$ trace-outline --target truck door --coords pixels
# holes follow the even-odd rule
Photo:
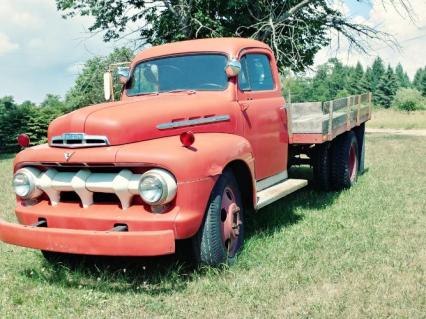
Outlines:
[[[287,119],[284,99],[281,93],[279,81],[279,77],[274,58],[270,51],[262,49],[251,49],[243,51],[240,57],[242,68],[238,78],[237,98],[240,105],[244,120],[244,135],[250,142],[254,151],[256,180],[264,179],[269,177],[281,179],[286,176],[288,149],[288,142]]]

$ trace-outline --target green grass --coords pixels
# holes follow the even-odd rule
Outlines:
[[[426,111],[421,111],[405,112],[392,109],[386,109],[381,108],[377,109],[373,109],[372,119],[367,123],[367,127],[374,128],[380,128],[403,129],[426,129]]]
[[[425,139],[418,137],[392,137],[368,135],[366,161],[368,170],[352,189],[338,193],[317,193],[310,189],[305,189],[260,211],[251,221],[247,234],[246,247],[235,266],[219,270],[209,268],[193,269],[172,258],[123,260],[112,259],[93,261],[74,267],[62,265],[53,266],[45,262],[38,251],[0,244],[0,313],[3,318],[42,318],[55,317],[108,318],[112,317],[135,318],[278,318],[291,317],[314,318],[357,318],[361,317],[424,318],[426,311],[426,156]],[[0,215],[12,221],[13,196],[10,189],[12,159],[3,157],[0,162]]]

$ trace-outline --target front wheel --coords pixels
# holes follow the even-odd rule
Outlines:
[[[238,184],[231,170],[225,170],[217,182],[211,194],[208,205],[204,221],[198,233],[194,238],[194,250],[197,261],[208,265],[215,266],[222,264],[232,264],[243,245],[244,237],[244,229],[243,216],[244,209]]]

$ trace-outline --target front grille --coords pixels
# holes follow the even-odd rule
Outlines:
[[[112,204],[117,205],[117,206],[121,204],[119,199],[116,194],[108,193],[103,193],[99,192],[97,193],[93,193],[93,204]],[[61,192],[60,197],[60,202],[69,203],[80,203],[81,201],[79,196],[76,192],[72,191],[70,192]]]
[[[106,136],[88,135],[84,133],[66,133],[59,136],[52,137],[50,145],[54,147],[74,148],[93,147],[106,146],[110,144]]]
[[[125,209],[129,208],[132,203],[134,196],[139,194],[138,191],[139,184],[142,174],[136,174],[128,169],[97,169],[93,171],[88,168],[79,169],[71,168],[60,170],[53,168],[49,168],[45,171],[40,173],[36,181],[36,186],[46,194],[52,206],[56,206],[61,202],[80,202],[84,208],[88,207],[96,203],[113,203],[120,204],[121,208]]]

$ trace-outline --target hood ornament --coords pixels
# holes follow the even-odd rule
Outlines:
[[[75,152],[65,152],[64,154],[64,158],[67,163],[71,157],[72,157]]]

